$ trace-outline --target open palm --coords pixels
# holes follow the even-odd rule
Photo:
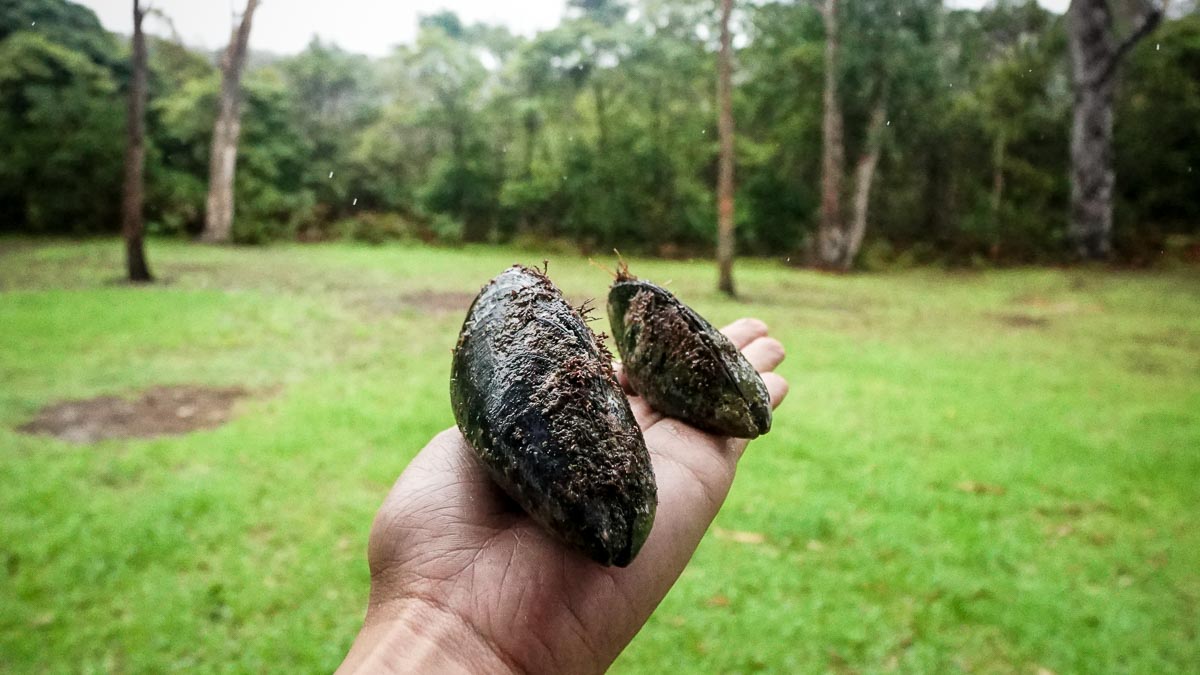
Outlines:
[[[456,427],[439,434],[404,470],[377,515],[370,538],[369,555],[372,583],[365,627],[342,668],[346,670],[403,670],[414,662],[418,642],[430,650],[447,649],[459,652],[442,663],[472,670],[503,666],[515,671],[584,673],[604,670],[637,633],[685,567],[726,496],[747,441],[714,436],[657,413],[632,392],[629,399],[652,458],[660,498],[654,526],[638,557],[626,568],[604,567],[565,547],[534,522],[493,483]],[[723,330],[762,375],[776,407],[787,393],[787,381],[771,371],[784,359],[784,350],[759,320],[741,319]],[[404,624],[403,638],[388,640],[389,628]],[[420,634],[445,643],[431,648]],[[453,630],[425,629],[434,624]]]

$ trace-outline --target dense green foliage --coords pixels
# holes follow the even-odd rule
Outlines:
[[[780,371],[793,385],[770,434],[751,443],[725,507],[676,586],[614,668],[614,673],[955,673],[1192,673],[1200,661],[1200,531],[1195,522],[1200,495],[1200,276],[1192,269],[1138,273],[1051,269],[952,273],[917,270],[839,278],[752,260],[739,266],[740,303],[715,293],[709,264],[634,260],[635,272],[662,281],[718,324],[748,313],[763,317],[790,352]],[[111,239],[73,245],[0,239],[0,608],[0,671],[18,673],[99,672],[332,672],[361,624],[367,588],[366,540],[373,514],[399,472],[432,435],[453,424],[448,389],[450,354],[467,304],[481,282],[515,261],[534,263],[549,254],[490,247],[280,246],[253,250],[153,241],[156,266],[173,283],[133,289],[110,284],[121,254]],[[13,431],[47,403],[184,383],[247,387],[254,392],[227,427],[182,436],[77,444]],[[578,256],[553,255],[549,271],[572,299],[601,295],[609,279]]]
[[[239,241],[350,236],[372,241],[399,238],[481,241],[564,241],[587,250],[617,247],[666,254],[708,251],[715,234],[715,6],[683,0],[574,1],[561,25],[529,40],[492,26],[466,25],[449,12],[423,18],[417,41],[371,60],[316,41],[294,57],[255,57],[246,81],[248,102],[238,175],[235,236]],[[863,262],[868,265],[902,259],[1026,261],[1062,258],[1069,189],[1066,168],[1071,97],[1063,19],[1028,1],[1002,0],[980,11],[948,10],[940,0],[848,0],[843,3],[840,78],[850,162],[864,149],[868,112],[882,101],[888,117]],[[90,11],[63,0],[2,0],[0,15],[0,229],[41,232],[115,232],[127,46],[102,30]],[[736,15],[737,230],[743,252],[801,257],[815,225],[818,197],[824,29],[812,2],[740,3]],[[1200,20],[1192,8],[1139,45],[1126,65],[1117,112],[1118,247],[1127,259],[1149,259],[1173,241],[1194,241],[1200,228]],[[202,223],[210,135],[218,78],[213,58],[162,40],[153,40],[148,212],[151,232],[195,233]]]

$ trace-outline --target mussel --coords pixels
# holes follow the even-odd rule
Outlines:
[[[771,425],[770,398],[762,378],[734,345],[705,319],[661,286],[634,277],[622,263],[609,293],[607,307],[614,340],[622,360],[622,366],[631,386],[657,411],[713,433],[742,438],[753,438],[768,433]]]
[[[614,374],[611,355],[588,326],[582,313],[571,306],[542,270],[513,265],[483,288],[469,310],[452,357],[451,402],[458,426],[491,476],[529,515],[565,543],[604,565],[626,566],[634,559],[652,528],[658,497],[650,458],[641,432]]]

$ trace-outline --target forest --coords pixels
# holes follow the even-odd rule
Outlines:
[[[248,54],[231,239],[239,243],[327,240],[544,243],[582,252],[613,249],[669,257],[712,254],[716,240],[719,143],[716,95],[720,13],[714,2],[573,0],[561,25],[526,39],[497,26],[466,24],[449,11],[422,17],[418,39],[376,60],[316,39],[299,55]],[[832,186],[846,219],[861,210],[864,232],[843,266],[869,267],[912,263],[995,264],[1068,262],[1080,256],[1070,237],[1070,141],[1073,95],[1066,19],[1029,1],[999,0],[978,11],[948,8],[939,0],[858,0],[843,3],[831,21],[822,2],[731,3],[736,245],[739,253],[808,262],[819,247],[823,190]],[[117,233],[120,222],[127,93],[131,78],[129,39],[106,31],[89,9],[63,0],[4,0],[0,5],[0,226],[0,232],[69,235]],[[1200,226],[1200,21],[1195,4],[1179,3],[1120,62],[1113,107],[1112,250],[1120,261],[1146,264],[1167,255],[1195,255]],[[149,37],[145,162],[145,215],[148,234],[196,237],[204,226],[211,142],[221,82],[218,54],[192,49],[176,38]],[[825,85],[837,87],[839,177],[828,184]],[[1136,10],[1114,3],[1114,33],[1131,32]],[[157,11],[145,19],[162,33],[176,34],[169,16]],[[829,61],[830,36],[837,36],[837,59]],[[875,175],[863,182],[867,160]]]
[[[1186,673],[1200,662],[1200,109],[1200,3],[1196,0],[1047,0],[991,0],[556,0],[563,20],[536,34],[467,19],[484,1],[80,0],[0,0],[0,673],[329,672],[372,653],[452,660],[489,652],[518,672],[711,673]],[[583,435],[591,465],[616,467],[610,440],[641,438],[654,468],[656,518],[640,556],[626,568],[601,567],[562,546],[483,473],[454,393],[487,381],[514,425],[495,436],[529,440],[528,466],[573,468],[548,417],[616,419],[593,399],[543,395],[582,380],[603,383],[638,425]],[[755,370],[773,406],[769,431],[751,443],[704,433],[651,401],[626,357],[617,370],[602,352],[635,332],[606,299],[630,275],[657,285],[696,312],[662,311],[693,326],[724,327],[722,355]],[[553,313],[513,300],[503,327],[475,322],[477,303],[516,262],[552,281]],[[391,49],[313,38],[286,12],[326,31],[333,6],[340,15],[411,34]],[[464,378],[455,363],[491,332],[550,371],[480,366]],[[660,386],[723,381],[685,341],[662,340],[687,365],[662,370]],[[533,333],[594,343],[596,359],[522,346]],[[201,8],[219,17],[202,32],[181,17]],[[262,51],[270,32],[296,42],[288,54]],[[528,667],[517,648],[555,667]],[[454,8],[419,16],[412,6]]]

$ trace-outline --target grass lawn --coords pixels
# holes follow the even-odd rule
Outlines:
[[[761,316],[790,350],[782,371],[793,387],[770,435],[752,444],[729,500],[680,582],[616,665],[615,672],[1123,672],[1158,673],[1200,670],[1200,271],[1128,273],[1095,270],[927,271],[836,278],[755,261],[738,265],[741,303],[718,297],[711,263],[634,261],[634,273],[664,282],[717,324],[745,315]],[[404,464],[436,432],[453,423],[447,394],[450,352],[463,312],[453,306],[510,263],[541,261],[542,255],[502,249],[316,246],[238,249],[153,241],[148,253],[164,284],[135,289],[112,283],[121,265],[117,241],[63,243],[0,239],[0,672],[329,671],[339,663],[360,624],[368,583],[364,546],[373,513]],[[108,394],[131,395],[162,384],[239,385],[252,391],[226,427],[179,436],[76,444],[14,431],[48,403]],[[573,299],[603,295],[608,279],[581,257],[553,255],[549,272]]]

